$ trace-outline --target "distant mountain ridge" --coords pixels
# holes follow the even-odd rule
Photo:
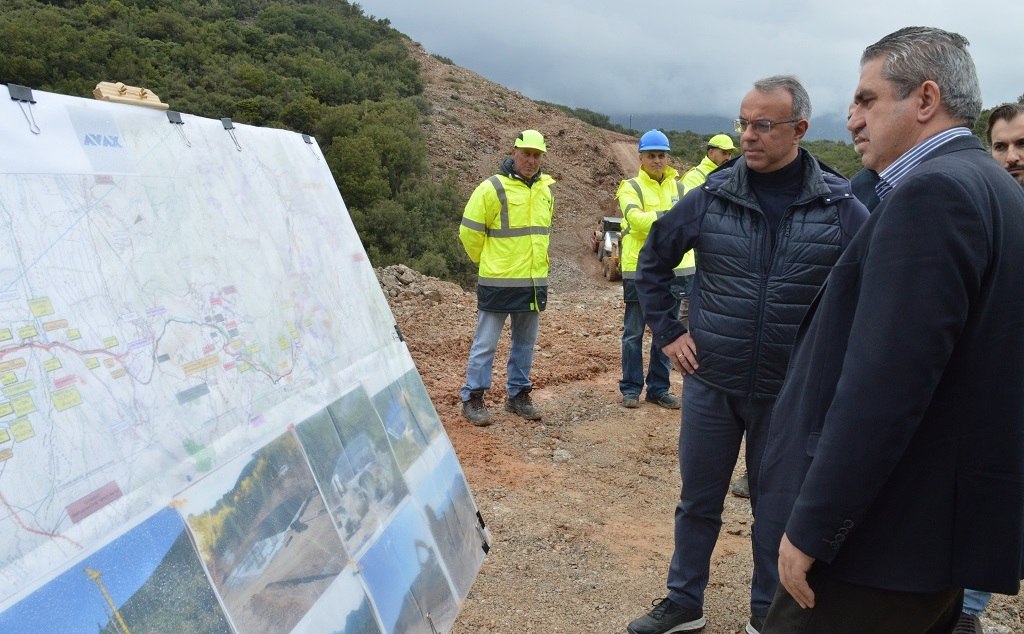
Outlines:
[[[618,114],[620,115],[610,115],[611,122],[635,130],[645,130],[654,128],[676,131],[689,131],[701,134],[732,133],[732,117],[712,115]],[[808,140],[826,140],[850,142],[850,136],[845,126],[846,122],[845,117],[837,114],[827,114],[812,117],[806,138]]]

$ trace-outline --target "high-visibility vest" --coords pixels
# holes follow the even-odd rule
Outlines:
[[[712,161],[709,157],[705,156],[700,163],[689,170],[681,177],[680,181],[684,190],[684,195],[693,189],[703,184],[706,180],[709,174],[720,167]]]
[[[459,231],[460,239],[471,261],[478,264],[478,305],[483,310],[519,312],[543,309],[546,303],[546,292],[548,280],[550,228],[554,212],[554,199],[550,187],[556,180],[542,173],[529,185],[518,177],[497,174],[483,181],[474,191],[466,205]]]
[[[685,192],[677,179],[679,174],[674,168],[666,167],[661,181],[656,181],[641,169],[636,178],[621,181],[615,194],[623,216],[621,227],[620,250],[620,263],[623,279],[634,279],[636,271],[639,253],[655,220],[672,208]],[[691,250],[685,254],[676,272],[676,276],[692,274],[695,270],[695,259]]]

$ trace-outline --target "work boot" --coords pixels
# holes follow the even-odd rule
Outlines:
[[[505,406],[507,411],[529,420],[536,421],[541,420],[542,416],[533,405],[530,396],[531,389],[528,388],[521,391],[513,397],[507,399]]]
[[[487,426],[491,424],[490,415],[483,401],[484,390],[476,390],[470,392],[470,396],[468,400],[462,402],[462,415],[474,425],[479,426]]]
[[[680,399],[669,392],[667,392],[653,398],[648,394],[645,399],[646,401],[668,409],[681,409],[681,403]]]

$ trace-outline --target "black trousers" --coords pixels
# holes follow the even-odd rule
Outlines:
[[[807,580],[815,594],[815,608],[802,609],[780,584],[775,595],[761,634],[948,634],[953,631],[962,609],[963,589],[955,589],[932,593],[913,593],[890,591],[853,584],[831,578],[812,568]]]

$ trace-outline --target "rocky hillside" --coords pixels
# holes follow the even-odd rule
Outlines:
[[[438,177],[455,172],[466,198],[479,182],[496,172],[501,161],[508,156],[514,138],[522,129],[535,128],[545,135],[548,148],[542,169],[555,178],[556,216],[552,239],[552,290],[558,291],[563,285],[572,288],[598,279],[596,264],[589,251],[589,235],[602,215],[618,215],[613,193],[622,178],[634,176],[639,168],[635,138],[594,127],[551,107],[538,104],[519,93],[500,86],[467,69],[440,61],[417,44],[409,43],[410,52],[420,62],[426,83],[425,95],[432,111],[424,128],[428,137],[428,150],[432,173]]]

